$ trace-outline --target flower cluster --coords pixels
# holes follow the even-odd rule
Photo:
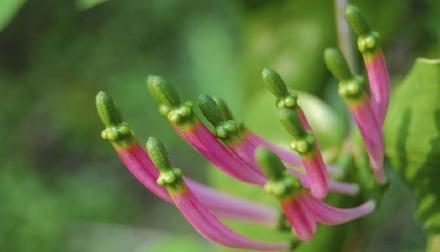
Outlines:
[[[164,79],[158,76],[149,76],[147,80],[148,91],[158,104],[159,111],[168,121],[178,134],[216,167],[226,174],[240,181],[258,186],[279,199],[279,204],[286,220],[298,238],[303,241],[310,240],[315,232],[317,224],[336,225],[364,216],[374,210],[376,204],[374,200],[370,200],[356,207],[344,209],[331,206],[323,202],[329,191],[352,195],[359,191],[358,185],[330,180],[329,175],[341,173],[340,168],[325,163],[321,154],[319,142],[302,109],[298,103],[298,96],[288,90],[282,78],[273,70],[267,68],[262,71],[262,77],[268,88],[276,98],[275,107],[280,121],[287,132],[291,136],[290,151],[274,144],[260,136],[233,118],[232,113],[222,99],[206,95],[198,96],[197,107],[210,125],[205,125],[194,111],[194,105],[190,102],[182,102],[174,88]],[[111,142],[121,160],[137,180],[158,197],[175,205],[198,233],[207,239],[229,247],[262,250],[283,250],[292,245],[287,242],[278,242],[272,243],[249,239],[226,226],[221,220],[222,218],[243,220],[275,228],[279,225],[278,208],[264,205],[218,191],[184,176],[181,170],[172,166],[164,146],[160,141],[152,137],[148,139],[145,151],[137,141],[134,134],[123,120],[109,95],[101,91],[96,98],[98,113],[106,127],[102,132],[102,137]],[[382,185],[386,180],[383,170],[383,140],[382,127],[388,105],[388,78],[383,55],[378,46],[378,35],[370,30],[356,7],[350,5],[346,10],[347,19],[358,36],[358,46],[364,57],[370,85],[368,94],[361,77],[351,74],[343,57],[337,49],[327,49],[323,57],[332,73],[340,80],[339,93],[345,100],[361,132],[377,182]]]

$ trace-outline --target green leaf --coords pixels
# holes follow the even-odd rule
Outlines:
[[[414,193],[417,200],[416,218],[426,232],[440,233],[440,188],[437,183],[440,176],[440,60],[418,59],[403,83],[394,93],[385,127],[386,147],[386,153],[393,167],[402,177]]]
[[[0,32],[4,29],[18,12],[23,5],[25,4],[26,0],[1,0],[0,3]]]
[[[86,10],[95,7],[97,5],[105,2],[109,0],[76,0],[76,3],[77,7],[81,10]]]

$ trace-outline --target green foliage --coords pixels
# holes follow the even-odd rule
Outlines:
[[[0,3],[0,32],[6,27],[20,9],[26,2],[28,0],[2,0]]]
[[[392,166],[402,177],[411,188],[418,201],[416,216],[423,228],[428,232],[440,233],[440,188],[437,183],[440,176],[440,66],[440,60],[418,59],[401,86],[395,90],[385,127],[386,143],[386,152],[391,162]]]
[[[76,0],[76,3],[79,9],[84,10],[86,10],[92,8],[97,5],[105,2],[109,0]]]

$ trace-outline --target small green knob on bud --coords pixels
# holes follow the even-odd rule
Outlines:
[[[334,76],[340,81],[344,81],[352,79],[353,77],[352,73],[350,71],[347,63],[341,52],[338,49],[334,48],[329,48],[324,51],[324,59],[327,66],[327,67]]]
[[[96,99],[96,105],[99,116],[106,127],[111,127],[120,124],[122,121],[122,119],[119,112],[115,106],[112,99],[110,95],[103,91],[101,91],[97,94]]]
[[[278,180],[282,179],[284,177],[284,173],[286,169],[285,165],[283,163],[277,155],[269,150],[265,148],[260,147],[256,150],[255,155],[255,157],[256,161],[262,169],[263,171],[269,179]]]
[[[202,113],[210,123],[211,123],[216,127],[218,126],[225,121],[223,114],[221,109],[212,97],[208,95],[200,95],[198,98],[198,105]]]
[[[314,150],[316,145],[316,141],[312,133],[311,132],[307,132],[305,136],[303,138],[299,139],[295,139],[291,142],[289,146],[291,150],[295,151],[302,156],[306,156],[313,153]]]
[[[278,98],[282,98],[289,95],[289,93],[286,85],[277,72],[273,70],[268,68],[264,68],[262,72],[262,77],[270,91]]]
[[[338,88],[339,95],[348,101],[357,101],[362,98],[365,92],[364,91],[364,84],[365,86],[364,80],[362,76],[355,76],[354,78],[348,81],[340,82],[339,85],[339,90]]]
[[[153,137],[149,137],[146,144],[147,151],[149,156],[154,164],[160,172],[160,176],[158,177],[157,182],[160,185],[171,186],[169,187],[175,188],[181,184],[183,175],[181,170],[177,168],[172,167],[166,150],[163,144],[157,139]]]
[[[304,137],[306,135],[306,131],[296,113],[290,109],[285,108],[278,110],[278,117],[286,131],[294,138],[296,139],[300,139]]]
[[[151,75],[147,77],[147,86],[148,90],[153,97],[160,105],[164,105],[170,108],[176,107],[180,105],[181,102],[177,93],[175,89],[163,78],[159,76]]]
[[[106,127],[101,133],[102,138],[120,146],[123,145],[130,145],[133,141],[133,133],[128,126],[127,122],[123,122],[120,114],[118,110],[114,104],[112,98],[108,94],[101,90],[96,97],[96,105],[99,116]]]
[[[350,4],[346,6],[345,12],[345,16],[347,21],[355,33],[359,36],[364,35],[370,32],[370,29],[368,25],[359,8],[354,5]]]

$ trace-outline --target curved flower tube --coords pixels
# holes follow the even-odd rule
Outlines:
[[[162,78],[158,76],[148,76],[147,85],[150,93],[156,100],[159,104],[159,111],[166,117],[178,134],[192,145],[199,153],[203,155],[218,168],[227,174],[241,181],[259,185],[264,184],[265,180],[264,176],[251,167],[233,153],[232,153],[199,121],[193,112],[191,102],[181,103],[174,88],[170,85]]]
[[[329,69],[339,81],[339,93],[344,99],[352,114],[363,138],[365,147],[368,153],[370,161],[376,180],[380,184],[386,184],[386,177],[383,170],[384,148],[384,144],[383,131],[376,115],[372,108],[370,98],[364,90],[364,83],[362,77],[352,75],[345,60],[339,50],[335,49],[326,49],[324,55],[325,61]]]
[[[344,223],[363,216],[370,213],[374,210],[376,205],[374,201],[370,200],[356,207],[352,208],[342,209],[344,208],[336,208],[322,202],[313,198],[306,194],[304,194],[301,199],[301,201],[306,207],[310,212],[313,217],[318,223],[328,225],[336,225]]]
[[[327,171],[314,137],[312,133],[305,130],[295,113],[291,109],[281,108],[278,114],[281,122],[286,130],[294,138],[290,146],[292,150],[293,150],[300,154],[306,171],[307,176],[309,179],[311,192],[314,197],[321,199],[327,195],[329,188],[329,182]]]
[[[313,196],[322,199],[327,195],[328,189],[328,177],[327,168],[323,160],[318,142],[301,108],[297,103],[297,95],[289,92],[286,85],[278,73],[271,69],[265,68],[262,73],[262,76],[266,83],[269,89],[277,98],[276,104],[279,111],[278,115],[284,127],[288,132],[294,138],[290,146],[292,150],[298,153],[301,157],[307,175],[310,181],[311,192]]]
[[[251,131],[247,130],[244,133],[244,138],[253,143],[254,150],[252,152],[254,153],[256,148],[260,147],[264,147],[269,149],[274,152],[280,157],[283,162],[293,165],[295,167],[288,166],[288,169],[294,169],[298,166],[302,165],[302,161],[300,156],[274,144],[255,133]],[[327,170],[330,175],[337,176],[341,176],[341,169],[338,167],[330,165],[326,165]]]
[[[246,129],[238,123],[233,120],[229,112],[228,118],[223,114],[223,110],[229,111],[225,103],[218,98],[211,97],[207,95],[199,96],[199,105],[200,109],[205,116],[216,128],[217,137],[221,138],[230,150],[260,174],[263,174],[261,169],[255,161],[255,150],[260,146],[268,146],[280,151],[286,156],[291,159],[297,157],[292,153],[290,153],[279,147],[272,144],[266,140]],[[358,188],[356,185],[331,181],[329,188],[330,190],[350,195],[356,194],[358,192]],[[300,178],[303,186],[307,188],[312,188],[308,177],[293,169],[289,168],[288,170],[295,176]],[[301,158],[297,162],[302,163]],[[320,167],[325,166],[321,162]],[[308,164],[309,167],[314,165],[313,164]],[[317,162],[319,162],[319,158],[316,158]],[[307,160],[303,162],[308,162]]]
[[[101,91],[97,96],[97,106],[99,114],[106,127],[102,134],[103,138],[110,141],[115,149],[119,157],[133,176],[151,192],[163,200],[171,202],[171,198],[165,188],[157,185],[156,181],[159,177],[159,173],[149,157],[142,147],[137,143],[134,137],[133,132],[129,129],[127,124],[122,121],[109,95]],[[188,178],[185,178],[186,183],[194,192],[199,200],[216,215],[227,218],[245,220],[270,226],[274,226],[277,218],[277,213],[276,209],[262,205],[214,190]]]
[[[282,162],[276,154],[267,149],[261,148],[257,150],[256,157],[257,161],[262,167],[269,178],[265,186],[265,190],[270,193],[279,198],[281,207],[287,219],[298,238],[304,241],[310,240],[316,231],[316,223],[328,225],[334,225],[341,224],[366,215],[372,212],[375,207],[374,201],[369,201],[357,207],[348,209],[342,209],[333,207],[322,202],[322,201],[311,196],[310,193],[301,189],[299,183],[294,180],[290,174],[285,173],[286,168]]]
[[[382,128],[387,111],[389,100],[389,89],[390,83],[384,55],[379,45],[379,34],[371,30],[361,12],[355,5],[348,5],[345,11],[345,15],[348,22],[354,32],[358,37],[357,41],[358,49],[362,54],[367,72],[368,76],[371,96],[371,105],[374,111],[377,120]]]
[[[147,150],[155,165],[160,170],[160,175],[158,179],[158,183],[165,187],[174,203],[181,213],[200,235],[209,240],[233,248],[241,248],[261,250],[280,250],[289,248],[289,243],[272,243],[253,240],[243,236],[230,229],[212,214],[208,210],[193,194],[182,178],[182,174],[179,169],[171,167],[164,146],[154,138],[149,138],[147,145]]]

